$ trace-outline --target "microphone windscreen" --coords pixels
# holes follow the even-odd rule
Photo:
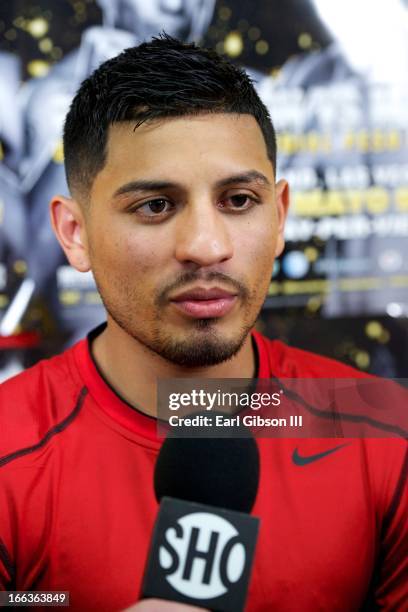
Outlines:
[[[169,437],[165,439],[156,462],[154,481],[155,494],[158,502],[165,496],[246,513],[250,512],[255,501],[259,482],[259,454],[256,442],[248,430],[248,437],[238,438],[207,438]]]

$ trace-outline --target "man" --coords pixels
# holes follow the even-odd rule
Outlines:
[[[50,204],[53,227],[72,266],[83,273],[92,269],[107,312],[107,323],[62,355],[39,364],[2,386],[0,484],[0,583],[4,589],[70,590],[72,610],[120,610],[136,603],[157,507],[153,490],[153,469],[161,443],[156,434],[156,382],[162,378],[283,378],[356,377],[360,374],[341,364],[271,341],[252,330],[268,288],[275,257],[282,252],[284,223],[289,199],[287,182],[275,180],[275,134],[268,114],[245,73],[222,60],[217,54],[165,37],[132,48],[104,64],[81,85],[66,119],[64,135],[66,173],[72,197],[55,196]],[[325,439],[258,439],[261,477],[253,514],[262,520],[248,599],[248,610],[355,610],[374,601],[387,610],[401,610],[407,594],[406,567],[406,442],[402,440],[350,440],[341,445]],[[299,467],[298,453],[314,458],[308,466]]]

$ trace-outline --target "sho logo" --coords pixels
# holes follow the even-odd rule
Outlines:
[[[200,599],[208,599],[218,597],[225,594],[231,585],[239,581],[245,569],[246,558],[245,549],[242,543],[237,530],[230,522],[217,515],[205,512],[197,512],[182,516],[174,526],[167,529],[164,534],[164,541],[159,547],[159,562],[166,575],[166,579],[176,591],[188,597]]]

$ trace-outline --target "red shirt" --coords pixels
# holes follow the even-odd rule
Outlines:
[[[86,339],[61,355],[41,363],[1,385],[0,422],[0,590],[70,590],[71,610],[122,610],[137,601],[157,507],[153,489],[153,470],[161,442],[156,436],[156,421],[131,408],[110,388],[98,372],[90,354]],[[285,439],[257,439],[260,453],[260,485],[252,514],[262,519],[248,598],[247,612],[284,612],[349,611],[378,606],[386,610],[408,610],[408,549],[407,442],[401,439],[355,439],[322,460],[300,467],[293,462],[294,449],[305,455],[323,452],[333,446],[333,439]],[[253,331],[259,358],[258,377],[353,378],[363,375],[339,363],[269,340]]]

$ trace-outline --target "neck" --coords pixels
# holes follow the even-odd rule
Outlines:
[[[95,339],[92,345],[92,354],[101,373],[105,379],[122,398],[142,412],[151,416],[156,416],[157,410],[157,402],[156,387],[158,379],[179,378],[252,378],[256,376],[256,359],[250,333],[239,352],[229,360],[213,366],[187,368],[170,362],[151,350],[128,334],[108,318],[108,324],[104,331]]]

